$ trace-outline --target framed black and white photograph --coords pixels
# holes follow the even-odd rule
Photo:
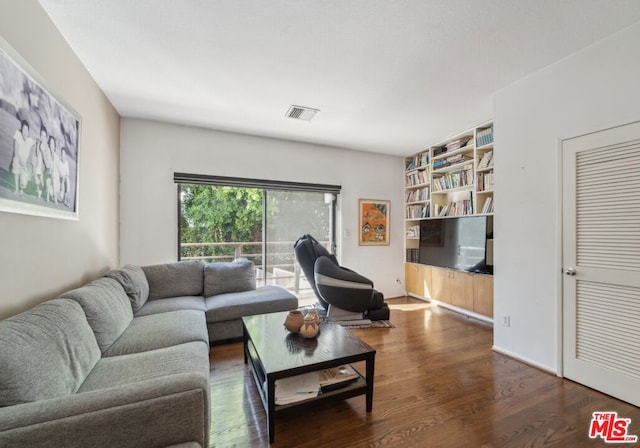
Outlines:
[[[80,117],[73,109],[51,91],[35,71],[4,39],[0,38],[0,212],[8,212],[67,219],[78,219],[78,196]]]

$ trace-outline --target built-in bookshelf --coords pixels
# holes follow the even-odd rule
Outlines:
[[[483,215],[492,215],[494,210],[493,191],[494,191],[493,146],[493,122],[489,121],[458,134],[405,158],[405,223],[407,250],[418,246],[420,220],[454,216]]]
[[[412,221],[416,221],[430,216],[431,182],[430,150],[426,150],[405,158],[405,218],[408,222]],[[418,238],[417,233],[414,237],[409,235],[409,227],[406,228],[408,238]]]
[[[493,138],[493,125],[491,124],[482,127],[476,130],[476,149],[475,164],[476,180],[475,185],[477,210],[481,214],[493,214],[494,208],[493,196],[494,186],[494,170],[493,157],[494,153]]]
[[[438,235],[437,229],[452,221],[434,221],[459,216],[494,215],[494,165],[493,122],[489,121],[432,145],[416,154],[405,157],[405,289],[408,295],[436,302],[441,305],[485,321],[492,322],[493,310],[493,276],[428,265],[421,260],[424,251],[433,246],[436,251],[442,248],[442,239],[430,240],[428,235],[424,235],[423,247],[420,240],[420,228],[424,231],[433,225],[436,230],[432,235]],[[493,219],[487,219],[486,252],[486,263],[493,267]],[[440,231],[441,239],[445,232]]]

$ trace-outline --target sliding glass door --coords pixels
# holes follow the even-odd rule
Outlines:
[[[314,294],[295,259],[293,251],[293,246],[297,238],[305,234],[311,234],[330,250],[335,249],[334,242],[334,226],[335,194],[327,193],[296,191],[266,190],[265,195],[266,211],[265,215],[266,225],[265,240],[266,279],[267,283],[279,285],[297,292],[299,298],[313,297]]]
[[[294,184],[276,185],[271,188],[257,188],[246,182],[241,186],[225,185],[217,178],[217,184],[178,182],[179,239],[178,258],[182,260],[200,260],[205,262],[230,261],[236,258],[247,258],[255,264],[258,285],[275,284],[290,290],[301,299],[313,297],[313,293],[296,261],[293,248],[295,241],[304,234],[311,234],[335,254],[335,214],[336,192],[309,191]]]

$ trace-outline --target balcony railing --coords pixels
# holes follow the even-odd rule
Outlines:
[[[206,262],[231,261],[237,258],[245,258],[253,262],[256,268],[256,280],[258,286],[267,285],[277,285],[285,288],[301,299],[314,299],[315,295],[300,268],[293,249],[294,241],[267,242],[266,261],[262,252],[263,242],[233,242],[211,243],[180,243],[181,260],[200,260]],[[331,243],[326,241],[320,241],[326,248]]]

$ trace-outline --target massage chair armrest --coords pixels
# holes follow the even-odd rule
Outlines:
[[[365,284],[372,289],[373,287],[373,282],[369,279],[361,275],[354,271],[334,263],[334,261],[325,256],[321,256],[315,261],[314,272],[315,276],[320,275],[334,279],[338,281],[351,283],[353,288],[362,288]],[[344,286],[348,288],[350,286],[345,283]]]

